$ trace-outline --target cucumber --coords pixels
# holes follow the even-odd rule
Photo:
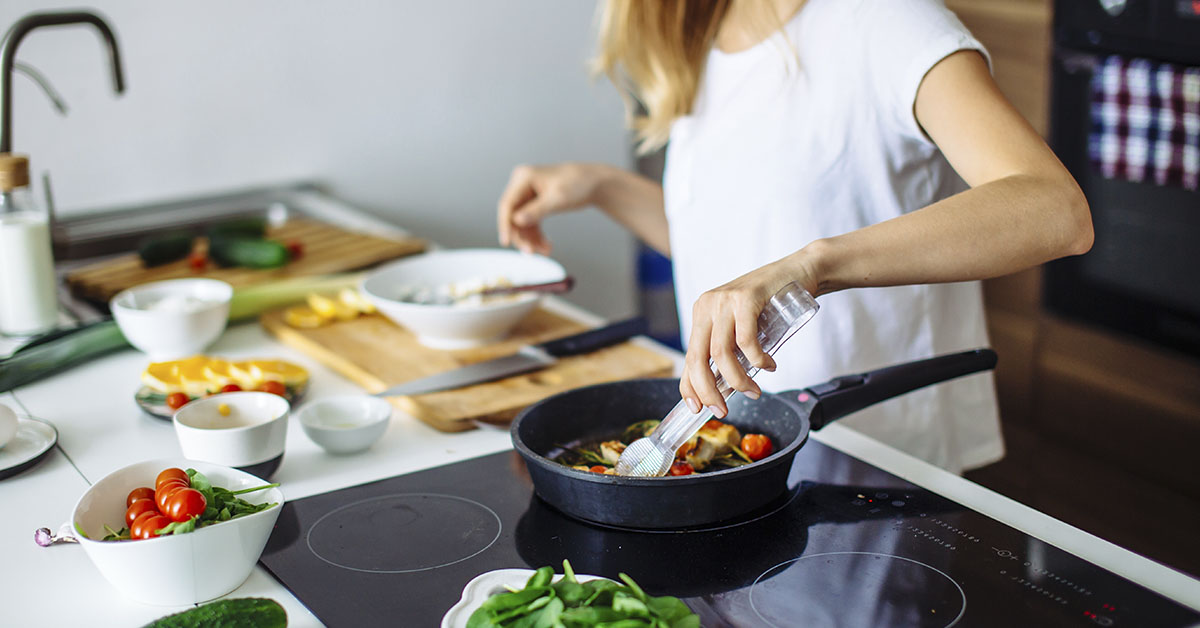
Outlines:
[[[192,249],[193,243],[193,235],[186,232],[174,232],[167,234],[147,237],[140,241],[138,247],[138,254],[146,267],[153,267],[182,259],[188,256]]]
[[[266,235],[267,221],[265,217],[246,217],[220,222],[209,226],[205,231],[209,238],[233,237],[254,238],[262,238]]]
[[[149,624],[144,628],[284,628],[287,624],[286,610],[277,602],[268,598],[235,598],[211,602],[183,612],[163,617]]]
[[[244,237],[220,237],[210,239],[209,248],[209,257],[221,266],[240,266],[261,269],[277,268],[286,264],[290,258],[289,250],[279,241]]]

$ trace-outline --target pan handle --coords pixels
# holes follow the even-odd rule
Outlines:
[[[900,364],[860,374],[841,376],[801,391],[801,398],[806,393],[814,398],[816,402],[810,414],[811,429],[816,430],[833,421],[877,403],[920,388],[970,374],[994,368],[998,359],[996,353],[988,348],[968,351]]]

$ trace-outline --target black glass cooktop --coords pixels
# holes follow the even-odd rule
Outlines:
[[[565,516],[535,497],[521,457],[509,451],[286,503],[262,559],[263,565],[327,626],[437,626],[472,578],[493,569],[554,566],[557,572],[568,558],[577,572],[613,577],[625,571],[651,594],[681,596],[707,626],[917,626],[1190,626],[1200,623],[1200,614],[1110,572],[813,440],[796,456],[788,493],[747,517],[687,531],[637,531],[596,526]]]

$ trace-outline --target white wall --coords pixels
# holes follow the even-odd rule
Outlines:
[[[90,26],[35,30],[22,44],[17,58],[40,69],[64,96],[72,111],[61,118],[26,76],[14,76],[14,152],[30,155],[35,179],[49,169],[61,214],[302,179],[325,181],[337,195],[449,247],[496,245],[495,202],[514,164],[579,158],[628,165],[629,154],[620,101],[610,83],[589,78],[586,62],[594,46],[594,3],[557,0],[401,0],[208,0],[204,1],[96,0],[89,6],[106,17],[116,32],[125,61],[127,92],[113,97],[106,54]],[[609,317],[634,311],[633,242],[595,210],[557,218],[549,226],[557,257],[580,280],[573,301]],[[37,0],[5,0],[0,5],[0,27],[6,28],[27,12],[79,7]]]

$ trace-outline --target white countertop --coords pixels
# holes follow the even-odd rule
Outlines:
[[[147,357],[127,349],[0,396],[0,402],[57,426],[60,445],[44,461],[23,473],[0,482],[0,624],[8,626],[137,626],[185,607],[146,606],[127,599],[103,579],[79,546],[63,544],[44,549],[33,542],[33,530],[43,526],[57,531],[89,484],[116,469],[143,459],[182,456],[171,423],[144,415],[132,401]],[[922,462],[835,423],[812,435],[815,439],[1001,521],[1200,611],[1200,582],[1035,511],[969,481]],[[456,434],[441,433],[415,419],[397,412],[382,439],[363,455],[332,456],[315,446],[294,423],[289,429],[283,464],[274,476],[289,500],[510,449],[508,430],[488,427]],[[311,383],[306,399],[361,391],[356,385],[304,355],[274,341],[255,323],[232,326],[207,353],[233,358],[276,357],[300,363],[311,371]],[[228,597],[269,596],[285,606],[291,626],[320,626],[319,620],[259,565],[247,581]],[[554,299],[551,307],[590,323],[595,317]]]

